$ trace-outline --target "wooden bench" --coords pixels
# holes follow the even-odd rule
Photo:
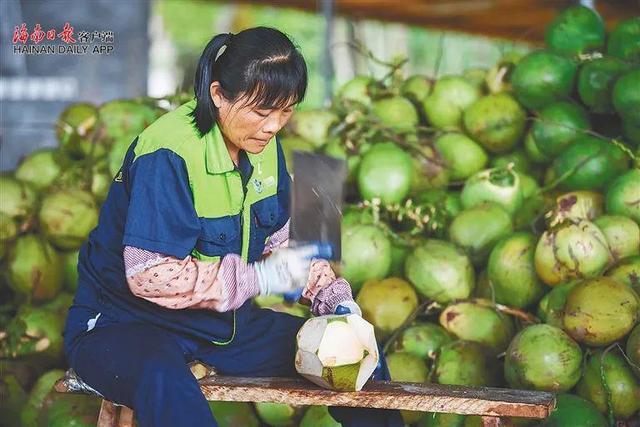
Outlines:
[[[209,401],[269,402],[299,405],[321,405],[395,409],[475,415],[482,416],[483,426],[501,426],[501,417],[522,417],[542,419],[547,417],[556,405],[553,393],[483,387],[471,388],[469,387],[383,381],[370,381],[361,392],[335,392],[321,388],[302,378],[248,378],[207,375],[199,379],[202,391]],[[97,427],[134,427],[134,411],[103,399],[97,423]],[[71,392],[67,378],[62,378],[55,384],[54,389],[59,392]]]

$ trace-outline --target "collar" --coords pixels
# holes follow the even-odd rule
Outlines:
[[[235,166],[230,156],[227,148],[225,144],[220,130],[218,126],[214,124],[209,132],[204,136],[205,144],[205,161],[207,172],[213,174],[220,174],[229,172],[235,169]]]

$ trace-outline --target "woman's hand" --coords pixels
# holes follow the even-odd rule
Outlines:
[[[318,256],[319,250],[318,246],[314,245],[307,245],[293,248],[289,247],[279,249],[273,252],[269,257],[264,260],[254,264],[258,279],[258,283],[260,288],[260,295],[281,294],[295,291],[304,287],[307,283],[312,258]]]

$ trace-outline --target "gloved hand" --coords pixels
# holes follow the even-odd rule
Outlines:
[[[312,258],[318,256],[319,250],[318,245],[306,245],[293,248],[281,248],[272,253],[267,259],[254,263],[260,289],[260,295],[279,294],[296,291],[304,287],[308,280],[310,266]]]

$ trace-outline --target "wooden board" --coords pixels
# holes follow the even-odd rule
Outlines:
[[[546,418],[555,406],[555,399],[552,393],[481,387],[477,388],[431,384],[405,383],[380,381],[369,382],[361,392],[336,392],[320,388],[302,378],[245,378],[218,376],[213,376],[199,380],[202,390],[208,400],[255,402],[272,402],[302,405],[319,405],[365,407],[389,409],[399,409],[487,416],[512,416],[534,418]]]

